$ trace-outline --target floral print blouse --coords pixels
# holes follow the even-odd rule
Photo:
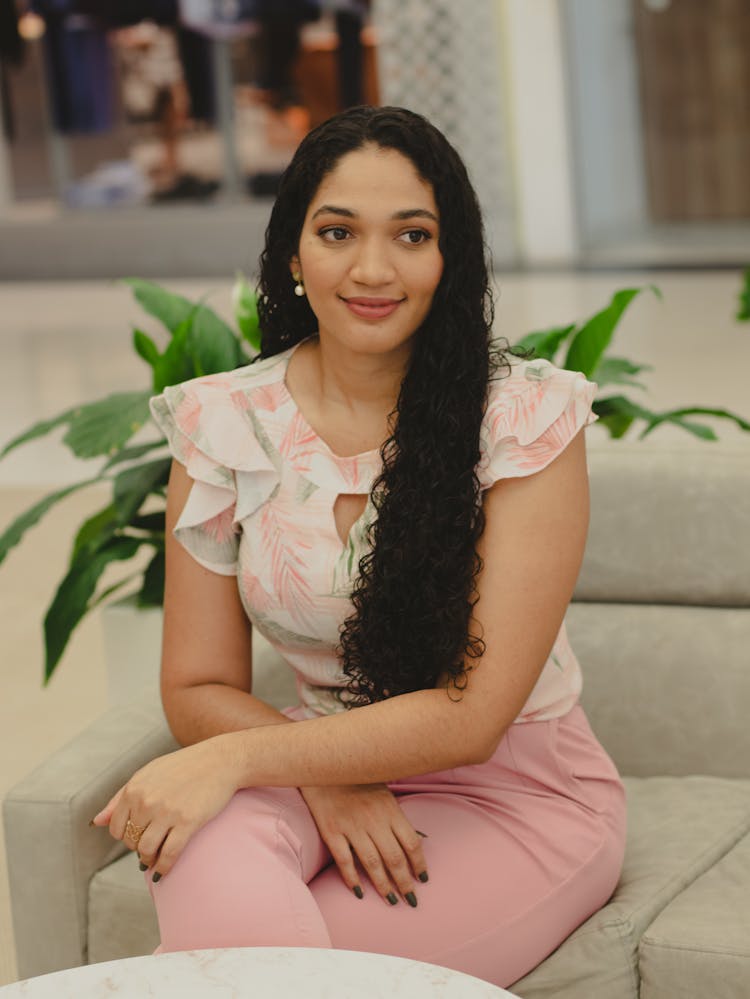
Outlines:
[[[340,627],[351,611],[350,592],[359,561],[367,546],[366,529],[375,510],[369,500],[344,544],[336,531],[333,510],[338,494],[369,494],[382,465],[378,449],[347,458],[336,455],[308,424],[286,387],[285,374],[293,349],[225,374],[204,376],[170,388],[150,401],[153,418],[166,434],[172,453],[195,482],[173,533],[201,565],[220,574],[237,575],[240,597],[250,621],[295,670],[301,708],[293,716],[310,718],[344,709],[346,680],[336,656]],[[590,408],[596,387],[580,373],[559,369],[545,360],[524,361],[511,357],[511,373],[492,382],[481,434],[482,461],[477,473],[483,490],[501,478],[531,475],[551,462],[582,427],[596,420]],[[544,720],[565,714],[576,703],[581,689],[581,672],[562,626],[543,670],[516,722]]]

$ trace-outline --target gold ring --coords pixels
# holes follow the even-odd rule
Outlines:
[[[133,843],[137,847],[142,836],[145,831],[146,827],[142,827],[135,825],[129,818],[126,822],[124,833],[124,837],[130,838]]]

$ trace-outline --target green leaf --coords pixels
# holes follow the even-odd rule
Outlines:
[[[563,327],[555,327],[545,331],[532,332],[523,337],[515,346],[528,350],[533,349],[536,357],[552,361],[560,346],[576,328],[576,323]]]
[[[238,340],[229,326],[207,306],[201,305],[196,311],[187,340],[187,348],[198,375],[203,375],[234,370],[243,359]]]
[[[161,510],[145,514],[136,515],[130,518],[129,525],[131,528],[145,531],[164,537],[165,531],[165,510]]]
[[[750,321],[750,267],[744,271],[743,278],[743,285],[740,292],[738,311],[736,317],[737,321]]]
[[[137,596],[137,605],[140,607],[161,606],[163,602],[165,577],[165,557],[163,548],[157,551],[143,574],[143,584]]]
[[[232,301],[234,310],[235,320],[243,338],[251,345],[256,353],[261,350],[261,335],[257,305],[257,296],[242,275],[238,275],[232,290]]]
[[[612,413],[617,413],[647,420],[654,418],[657,414],[646,408],[641,406],[624,396],[619,395],[596,399],[593,404],[593,408],[597,415],[603,416]]]
[[[87,608],[87,612],[94,610],[115,593],[126,587],[134,580],[142,576],[141,572],[134,572],[98,593],[89,603]]]
[[[165,446],[166,442],[165,437],[161,439],[134,446],[123,448],[115,453],[107,462],[103,467],[102,471],[106,471],[119,464],[136,460],[156,448]]]
[[[99,481],[99,476],[64,488],[47,495],[15,519],[0,537],[0,564],[4,560],[7,554],[15,545],[19,543],[26,531],[37,523],[52,506],[73,492]]]
[[[78,457],[87,458],[117,452],[141,427],[149,417],[149,392],[126,392],[114,394],[96,402],[79,407],[73,412],[64,441]]]
[[[136,278],[125,278],[124,283],[130,286],[136,299],[145,311],[160,321],[170,333],[174,334],[180,325],[189,318],[195,307],[193,303],[181,296],[168,291],[157,284]]]
[[[625,434],[635,420],[642,419],[648,423],[658,415],[623,396],[611,396],[594,400],[592,408],[602,423],[609,430],[612,437],[619,438]]]
[[[612,438],[617,439],[622,438],[626,433],[634,421],[634,418],[623,414],[612,413],[600,417],[599,422],[600,425],[606,427],[609,431]]]
[[[717,439],[714,431],[704,425],[684,420],[684,416],[702,415],[725,419],[735,422],[739,428],[745,431],[750,431],[750,422],[730,411],[723,408],[703,407],[684,407],[679,409],[672,410],[659,414],[654,414],[649,426],[640,434],[641,438],[652,432],[656,427],[665,422],[676,424],[696,435],[704,438],[713,440]]]
[[[198,373],[195,368],[188,345],[193,319],[192,314],[177,328],[166,350],[159,358],[153,369],[154,373],[153,386],[155,392],[160,393],[168,386],[175,385],[192,378]]]
[[[707,426],[677,417],[674,417],[667,420],[660,420],[656,425],[664,422],[668,422],[681,428],[704,440],[714,441],[719,440],[714,430]],[[643,439],[653,428],[653,426],[648,427],[640,434],[639,439]]]
[[[635,364],[627,359],[603,356],[592,375],[592,379],[601,387],[607,384],[621,384],[646,389],[646,386],[630,377],[644,370],[652,370],[652,366]]]
[[[27,442],[45,435],[51,430],[69,422],[76,409],[70,409],[52,418],[38,422],[5,445],[0,454],[0,459],[17,447]]]
[[[90,556],[85,550],[73,563],[59,586],[45,617],[44,624],[46,657],[45,666],[45,686],[49,681],[75,627],[90,608],[90,602],[103,571],[112,562],[130,559],[135,555],[143,542],[139,539],[115,536],[100,549]]]
[[[133,344],[136,351],[142,359],[146,361],[152,368],[156,365],[160,356],[159,350],[154,342],[146,333],[136,327],[133,331]]]
[[[132,518],[138,511],[148,495],[154,491],[166,488],[171,464],[171,458],[163,458],[139,465],[119,473],[114,480],[114,502],[119,522],[123,526],[129,524]]]
[[[78,559],[84,548],[95,550],[107,542],[114,533],[119,525],[116,509],[112,503],[85,520],[79,529],[76,536],[71,557],[71,564]]]
[[[566,369],[580,371],[588,378],[592,376],[611,340],[617,325],[628,305],[644,288],[618,290],[614,295],[610,303],[606,308],[597,313],[582,326],[573,339],[568,350],[564,365]]]
[[[669,423],[705,440],[717,440],[715,432],[708,426],[684,418],[697,414],[733,420],[743,430],[750,431],[750,422],[725,409],[704,407],[687,407],[658,413],[636,404],[623,395],[594,400],[593,409],[614,436],[622,436],[627,427],[619,433],[614,433],[612,428],[621,429],[626,418],[631,422],[641,418],[646,424],[640,435],[641,439],[646,436],[663,423]]]

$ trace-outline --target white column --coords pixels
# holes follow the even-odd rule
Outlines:
[[[514,181],[519,257],[526,266],[574,264],[578,254],[578,239],[570,142],[571,137],[565,81],[563,41],[559,0],[501,0],[501,28],[508,108],[508,126]]]
[[[482,207],[495,266],[503,267],[516,262],[514,209],[507,141],[500,44],[496,0],[376,0],[372,7],[378,35],[378,67],[381,102],[404,106],[424,115],[445,133],[464,159]]]

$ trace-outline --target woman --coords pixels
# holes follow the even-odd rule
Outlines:
[[[176,455],[169,487],[162,695],[169,724],[183,748],[140,769],[94,820],[139,853],[157,908],[164,950],[243,945],[301,945],[376,951],[439,963],[507,986],[536,965],[610,896],[620,873],[624,835],[624,801],[620,780],[577,704],[581,674],[562,627],[583,552],[589,510],[583,428],[590,421],[594,386],[576,373],[501,353],[490,342],[491,310],[479,210],[462,162],[443,136],[420,116],[396,108],[355,108],[325,123],[305,138],[285,175],[271,216],[261,266],[262,360],[232,373],[197,379],[167,391],[152,404]],[[281,713],[252,696],[250,620],[296,669],[300,704]]]

